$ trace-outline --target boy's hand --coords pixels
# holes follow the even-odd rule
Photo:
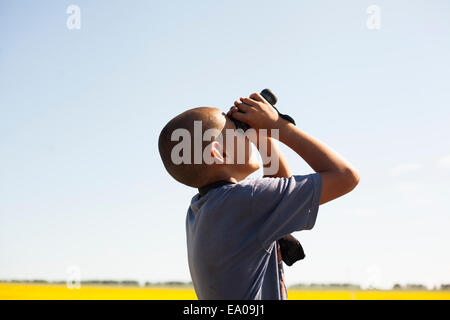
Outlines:
[[[228,113],[228,116],[230,116],[237,120],[241,121],[247,124],[252,128],[258,131],[258,129],[273,129],[278,128],[281,121],[287,121],[280,117],[275,109],[258,93],[253,93],[247,98],[240,98],[240,102],[236,100],[234,103],[235,107],[232,107]]]

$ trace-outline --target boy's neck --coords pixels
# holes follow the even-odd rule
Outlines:
[[[233,183],[237,183],[239,180],[236,176],[227,170],[220,171],[222,172],[215,172],[215,174],[208,179],[208,180],[204,185],[204,186],[209,185],[216,182],[221,181],[225,181]]]
[[[235,178],[230,176],[225,176],[221,177],[216,177],[207,182],[205,185],[207,185],[221,181],[225,181],[233,183],[237,183],[239,181]]]

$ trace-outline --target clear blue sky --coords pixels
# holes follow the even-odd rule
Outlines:
[[[307,259],[286,270],[287,283],[332,282],[375,283],[382,288],[397,283],[423,283],[430,285],[450,282],[450,126],[450,3],[446,1],[205,1],[13,1],[0,1],[0,279],[66,279],[68,266],[78,265],[83,279],[136,279],[142,281],[190,280],[185,245],[185,215],[189,201],[196,191],[176,183],[164,170],[157,151],[157,138],[160,130],[170,118],[190,107],[216,106],[227,110],[236,98],[269,86],[278,96],[280,109],[296,118],[299,127],[325,142],[354,163],[361,173],[361,183],[354,192],[320,208],[314,230],[297,233],[306,250]],[[81,30],[69,30],[66,26],[67,8],[72,3],[81,8]],[[381,30],[368,30],[366,8],[373,3],[381,8]],[[291,151],[283,147],[293,171],[298,174],[310,173],[311,169]]]

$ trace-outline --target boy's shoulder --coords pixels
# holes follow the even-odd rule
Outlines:
[[[238,182],[238,184],[244,185],[248,185],[252,186],[253,185],[273,183],[278,183],[283,180],[289,179],[291,178],[279,177],[268,177],[264,176],[262,177],[253,177],[245,178],[245,179]]]
[[[231,183],[224,186],[224,188],[218,188],[219,193],[216,195],[223,194],[236,195],[249,196],[253,196],[255,192],[265,189],[266,190],[271,190],[275,191],[279,185],[285,183],[288,178],[268,177],[250,177],[242,180],[236,183]]]
[[[292,176],[288,178],[284,177],[255,177],[247,178],[239,182],[242,186],[245,186],[253,188],[272,186],[276,186],[288,182],[291,178],[292,180],[294,176]]]
[[[289,178],[271,177],[252,177],[244,179],[236,183],[228,182],[230,183],[212,183],[217,185],[210,188],[209,187],[206,193],[200,190],[191,200],[191,205],[197,206],[201,206],[207,202],[214,202],[217,206],[222,200],[225,201],[232,200],[237,203],[252,198],[258,198],[261,200],[268,199],[278,194],[282,194],[294,177],[293,175]]]

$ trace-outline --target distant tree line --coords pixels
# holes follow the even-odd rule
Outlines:
[[[182,287],[190,287],[193,285],[192,282],[171,281],[170,281],[166,281],[168,282],[145,282],[145,286],[147,287],[162,286]]]
[[[81,284],[90,285],[107,285],[130,286],[139,286],[139,282],[138,281],[130,280],[123,280],[119,281],[115,280],[83,280],[85,281],[80,281]],[[22,283],[43,284],[64,284],[67,282],[65,281],[50,281],[38,279],[33,279],[35,280],[0,280],[0,282],[7,283]]]
[[[395,284],[392,289],[395,290],[414,290],[419,291],[428,290],[426,286],[421,284],[407,284],[405,285]],[[450,285],[448,284],[442,284],[439,286],[434,286],[432,290],[450,290]]]
[[[300,288],[319,289],[328,288],[345,289],[360,290],[361,288],[359,285],[347,283],[312,283],[308,284],[300,283],[289,287],[292,288]]]
[[[299,283],[289,287],[292,288],[319,289],[323,289],[327,288],[332,289],[342,289],[361,290],[360,286],[356,284],[344,283],[313,283],[309,284]],[[404,285],[396,284],[392,288],[392,290],[406,290],[425,291],[429,289],[423,284],[408,284]],[[431,290],[450,290],[450,284],[442,284],[440,286],[436,286]]]
[[[121,281],[115,280],[80,280],[81,285],[99,285],[122,286],[140,286],[140,282],[133,280],[119,280]],[[49,281],[41,279],[25,280],[1,280],[0,278],[0,283],[19,283],[42,284],[65,284],[67,281]],[[176,287],[185,286],[192,286],[192,282],[170,281],[165,282],[145,282],[144,286],[148,287],[155,286],[169,286],[173,287],[178,286]]]

